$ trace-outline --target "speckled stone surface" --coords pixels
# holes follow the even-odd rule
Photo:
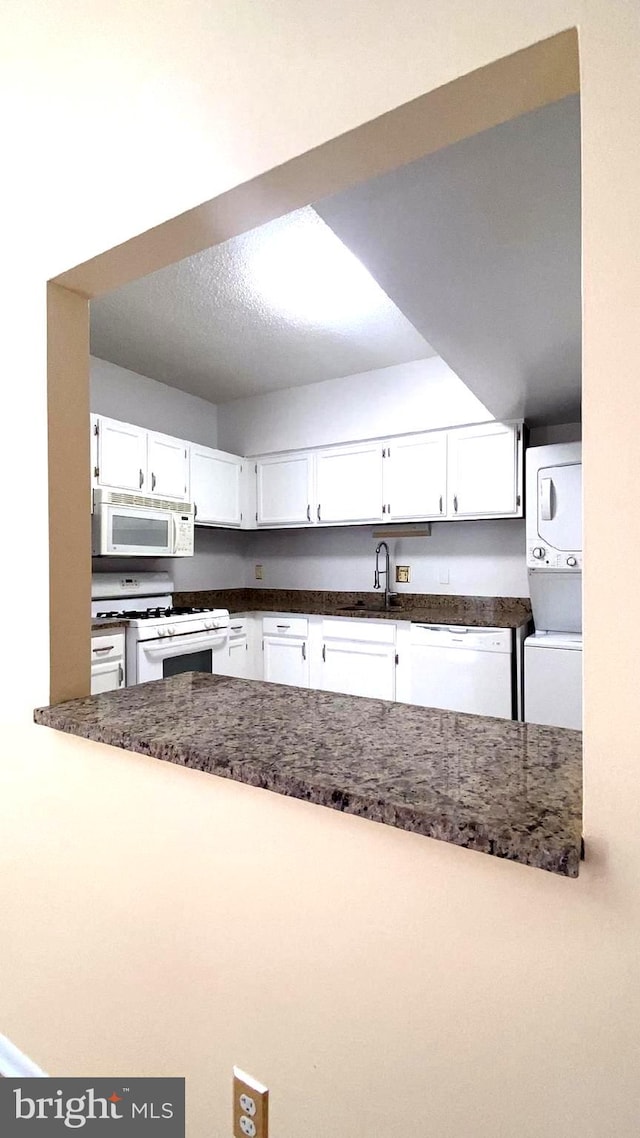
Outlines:
[[[209,590],[174,593],[174,605],[220,607],[236,613],[261,612],[301,613],[326,616],[376,618],[424,623],[511,628],[517,628],[531,621],[531,606],[528,598],[470,597],[404,593],[398,594],[399,604],[385,611],[380,592],[334,592],[307,590],[245,589],[231,590]]]
[[[36,722],[61,730],[260,787],[570,877],[578,876],[582,831],[581,736],[579,732],[435,710],[402,704],[198,673],[187,674],[36,710]]]
[[[123,630],[130,622],[122,617],[116,617],[112,618],[96,618],[91,620],[91,632],[103,629],[112,631],[115,630]]]

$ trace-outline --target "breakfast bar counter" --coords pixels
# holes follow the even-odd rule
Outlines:
[[[444,711],[398,703],[200,673],[185,674],[36,710],[34,718],[38,724],[241,782],[570,877],[578,876],[582,836],[582,737],[580,732]]]

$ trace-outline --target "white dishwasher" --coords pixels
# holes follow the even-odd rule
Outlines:
[[[511,719],[514,714],[513,634],[511,629],[411,624],[411,702],[423,706]]]

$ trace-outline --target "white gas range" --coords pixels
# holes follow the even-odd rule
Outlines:
[[[229,630],[229,611],[224,609],[190,608],[174,608],[172,595],[173,583],[167,572],[142,572],[138,573],[97,573],[92,576],[91,619],[122,618],[125,622],[126,686],[171,676],[188,671],[215,672],[214,653],[228,648]]]

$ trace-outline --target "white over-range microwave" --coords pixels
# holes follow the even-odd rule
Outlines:
[[[104,490],[94,490],[94,507],[92,519],[92,553],[96,556],[146,556],[150,557],[169,556],[192,556],[194,552],[194,508],[192,504],[171,502],[167,500],[159,501],[145,496]]]

